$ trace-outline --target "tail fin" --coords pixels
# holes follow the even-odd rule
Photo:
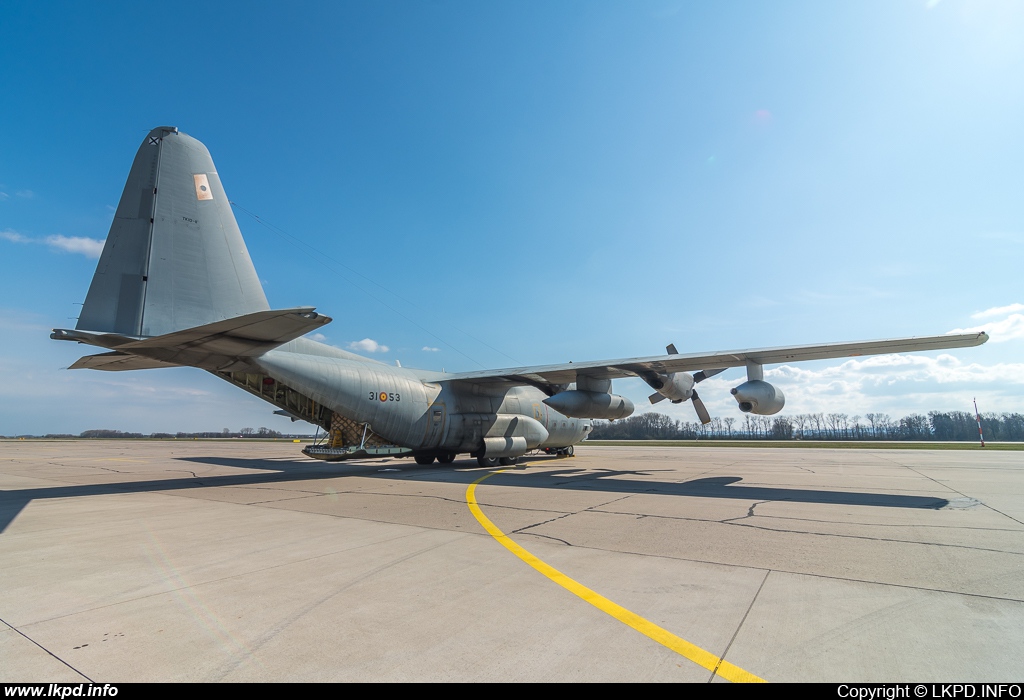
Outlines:
[[[156,336],[270,309],[209,152],[202,143],[172,127],[159,127],[150,132],[136,154],[76,329],[138,337]]]

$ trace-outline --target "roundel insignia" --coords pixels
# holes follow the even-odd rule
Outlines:
[[[213,200],[213,195],[209,184],[208,175],[204,173],[193,174],[196,195],[198,200]]]
[[[387,401],[387,395],[385,392],[381,392],[379,396],[380,401],[384,402]]]

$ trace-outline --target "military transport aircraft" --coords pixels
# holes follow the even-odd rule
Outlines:
[[[201,368],[277,406],[279,413],[317,425],[326,430],[327,440],[303,450],[310,456],[329,460],[388,455],[412,455],[418,464],[449,463],[466,452],[485,466],[510,463],[534,449],[566,455],[589,434],[592,420],[629,417],[634,408],[629,399],[610,392],[612,379],[638,376],[655,391],[649,400],[691,401],[703,423],[711,420],[694,385],[730,367],[746,367],[748,380],[731,390],[741,411],[772,416],[784,407],[784,393],[762,379],[764,364],[977,346],[989,338],[982,333],[704,353],[680,354],[672,345],[660,356],[457,373],[428,371],[392,366],[301,337],[331,321],[309,306],[271,311],[209,152],[202,143],[170,126],[152,129],[137,152],[75,330],[55,329],[51,337],[105,348],[110,352],[82,357],[70,367],[118,371],[184,366]]]

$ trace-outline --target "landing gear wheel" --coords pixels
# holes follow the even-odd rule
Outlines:
[[[478,457],[477,459],[479,466],[484,467],[493,467],[498,465],[498,459],[496,458]]]
[[[518,458],[516,457],[504,457],[499,459],[499,464],[503,466],[509,466],[517,464]]]
[[[415,462],[419,465],[425,466],[429,465],[433,463],[435,458],[433,455],[418,454],[414,456]]]
[[[566,448],[566,456],[571,457],[575,456],[574,455],[574,446],[571,445]]]
[[[457,456],[456,452],[447,452],[441,454],[437,459],[440,464],[449,464],[453,463]]]

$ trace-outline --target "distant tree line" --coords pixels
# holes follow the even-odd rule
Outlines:
[[[596,421],[589,438],[598,440],[770,439],[775,440],[801,439],[810,440],[904,440],[975,441],[979,439],[977,422],[973,414],[960,411],[943,412],[933,411],[926,415],[912,414],[896,420],[883,413],[869,413],[863,416],[840,413],[817,413],[788,416],[761,416],[746,414],[739,421],[735,418],[713,418],[709,425],[675,420],[661,413],[646,413],[613,422]],[[1024,441],[1024,413],[988,413],[981,416],[985,439],[993,441]]]
[[[308,435],[299,435],[283,434],[278,431],[263,427],[256,429],[247,427],[234,432],[227,429],[217,432],[179,432],[175,433],[157,432],[150,434],[112,430],[96,429],[84,431],[77,435],[71,434],[48,434],[42,437],[49,438],[81,438],[114,439],[122,438],[137,439],[143,438],[160,439],[223,438],[295,438],[312,437]]]
[[[815,413],[790,416],[758,416],[745,413],[742,419],[714,417],[708,425],[675,420],[664,414],[649,412],[616,421],[595,421],[590,438],[597,440],[689,440],[693,439],[848,440],[909,440],[978,441],[977,423],[973,414],[960,411],[943,412],[933,411],[926,415],[912,414],[896,420],[883,413],[869,413],[863,416],[840,413]],[[307,438],[312,436],[301,434],[286,434],[264,427],[256,429],[246,427],[239,431],[158,433],[146,434],[113,430],[86,430],[79,434],[46,434],[44,438],[135,438],[168,439],[217,438]],[[982,426],[986,441],[1024,441],[1024,414],[1018,413],[982,414]]]

